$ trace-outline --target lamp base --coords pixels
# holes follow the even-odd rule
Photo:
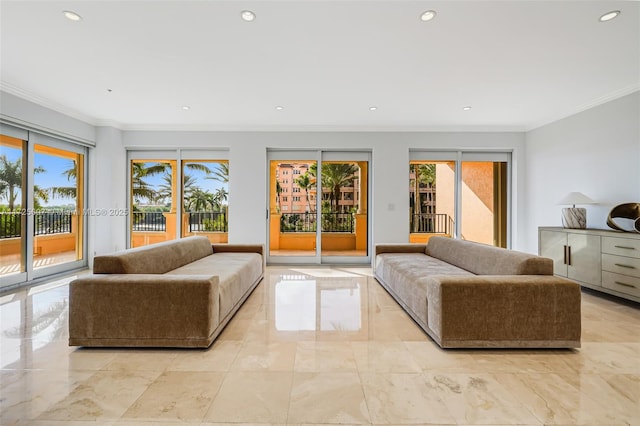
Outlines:
[[[577,208],[574,207],[570,208],[562,208],[562,224],[564,228],[577,229],[586,229],[587,220],[586,219],[586,208]]]

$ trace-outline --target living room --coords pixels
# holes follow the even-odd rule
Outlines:
[[[394,331],[378,319],[364,324],[357,336],[348,338],[353,354],[367,352],[357,341],[373,336],[373,342],[404,342],[401,358],[429,340],[375,284],[370,274],[375,245],[410,242],[409,165],[416,155],[451,153],[458,161],[465,154],[506,154],[509,163],[507,248],[537,255],[539,226],[561,226],[561,199],[570,192],[582,192],[595,202],[587,207],[587,228],[607,230],[607,215],[615,205],[640,201],[640,8],[637,2],[406,2],[249,2],[240,6],[227,2],[148,2],[132,5],[114,2],[1,2],[2,17],[2,73],[0,109],[3,135],[11,136],[12,128],[27,133],[27,141],[41,145],[44,137],[82,147],[86,152],[85,210],[122,212],[131,209],[130,162],[139,152],[151,158],[193,159],[190,154],[229,162],[228,243],[269,245],[271,239],[265,212],[270,208],[269,161],[280,153],[331,161],[331,155],[360,154],[367,156],[369,177],[368,221],[366,257],[333,261],[317,254],[303,261],[270,259],[267,273],[322,279],[325,269],[357,281],[363,307],[377,299],[391,314]],[[627,301],[587,292],[583,301],[583,335],[583,353],[587,371],[599,373],[584,379],[585,394],[575,393],[577,400],[591,401],[607,373],[615,374],[634,401],[638,401],[637,368],[627,360],[638,356],[638,309]],[[131,229],[126,214],[86,216],[81,255],[72,269],[93,267],[93,258],[131,247]],[[277,279],[271,277],[228,325],[229,333],[220,341],[248,357],[257,348],[243,346],[255,330],[254,318],[274,320],[269,310]],[[519,423],[622,424],[638,419],[637,405],[612,396],[612,418],[584,415],[517,417]],[[499,352],[452,353],[431,348],[424,352],[450,366],[453,358],[512,365],[514,373],[528,360],[535,360],[537,373],[550,354]],[[48,272],[30,266],[37,254],[28,254],[19,278],[3,277],[3,303],[26,296],[34,283],[54,283],[65,267]],[[287,416],[272,419],[213,414],[190,417],[189,421],[323,422],[338,423],[340,418],[304,416],[301,404]],[[54,358],[71,362],[75,356],[101,368],[126,356],[116,350],[92,352],[56,346]],[[412,417],[373,415],[376,398],[368,397],[369,415],[348,417],[354,423],[453,423],[452,417]],[[49,424],[90,418],[57,416],[55,403],[37,407],[25,397],[21,401],[34,409],[27,418],[8,418],[17,423]],[[305,355],[310,349],[306,333],[297,346],[272,329],[265,340],[276,340],[285,358]],[[144,422],[130,397],[120,409],[90,420]],[[3,376],[36,368],[29,360],[3,364]],[[456,423],[490,422],[490,417],[454,417]],[[586,403],[565,407],[568,413],[591,413]],[[606,314],[628,331],[607,331]],[[622,11],[611,21],[598,21],[605,12]],[[409,368],[431,368],[423,357]],[[75,11],[81,20],[71,22],[62,12]],[[240,12],[253,11],[253,21],[245,21]],[[517,421],[505,415],[495,422],[506,424]],[[569,375],[576,371],[564,368],[553,373]],[[436,12],[430,19],[422,18],[424,11]],[[144,360],[145,352],[127,353]],[[56,376],[56,386],[68,383]],[[400,348],[382,345],[392,353]]]

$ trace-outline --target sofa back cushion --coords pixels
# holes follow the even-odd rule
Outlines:
[[[95,256],[94,260],[93,273],[98,274],[163,274],[209,255],[213,253],[211,242],[206,237],[194,236],[126,250],[108,255]]]
[[[431,237],[428,243],[426,253],[430,256],[434,257],[478,275],[553,275],[553,263],[551,259],[530,254],[463,240],[441,237]]]

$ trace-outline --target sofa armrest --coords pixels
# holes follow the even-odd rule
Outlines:
[[[375,246],[375,255],[386,253],[426,253],[427,244],[380,244]]]
[[[444,341],[477,340],[488,341],[516,341],[521,340],[578,342],[579,347],[581,331],[581,295],[580,286],[574,282],[560,277],[540,275],[504,275],[496,276],[482,275],[480,276],[432,276],[427,279],[428,326]]]
[[[213,253],[232,252],[240,252],[257,253],[264,256],[264,245],[258,244],[212,244]]]
[[[102,339],[116,346],[119,339],[130,341],[134,339],[139,340],[144,347],[144,340],[181,339],[196,339],[209,336],[217,326],[219,321],[219,281],[217,276],[201,275],[114,274],[107,275],[94,275],[77,279],[70,283],[69,298],[69,338],[71,346],[76,342],[98,342]]]

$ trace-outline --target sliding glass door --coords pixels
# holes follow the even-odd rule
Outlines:
[[[369,153],[312,151],[269,151],[268,224],[268,262],[273,263],[364,263],[369,261],[368,178]]]
[[[510,152],[471,152],[411,151],[410,156],[409,172],[410,242],[417,243],[425,243],[431,236],[438,235],[458,238],[506,248],[509,242],[509,179]]]
[[[213,150],[186,150],[134,150],[128,151],[129,173],[129,203],[131,214],[128,233],[129,247],[137,247],[194,235],[206,236],[212,243],[228,243],[229,160],[227,151]]]
[[[26,180],[27,132],[14,131],[15,137],[4,134],[0,135],[0,147],[2,152],[0,156],[0,276],[2,285],[26,281],[26,246],[27,242],[26,221],[27,216],[22,211],[26,204]],[[8,129],[3,128],[3,132],[9,133]]]
[[[85,245],[85,214],[86,148],[80,145],[21,129],[3,125],[0,137],[0,254],[0,281],[2,286],[13,285],[56,273],[86,266]]]
[[[499,155],[495,153],[463,153],[461,165],[460,188],[460,237],[463,239],[501,247],[507,247],[507,235],[508,189],[509,181],[507,173],[508,167],[508,158],[506,154]]]

